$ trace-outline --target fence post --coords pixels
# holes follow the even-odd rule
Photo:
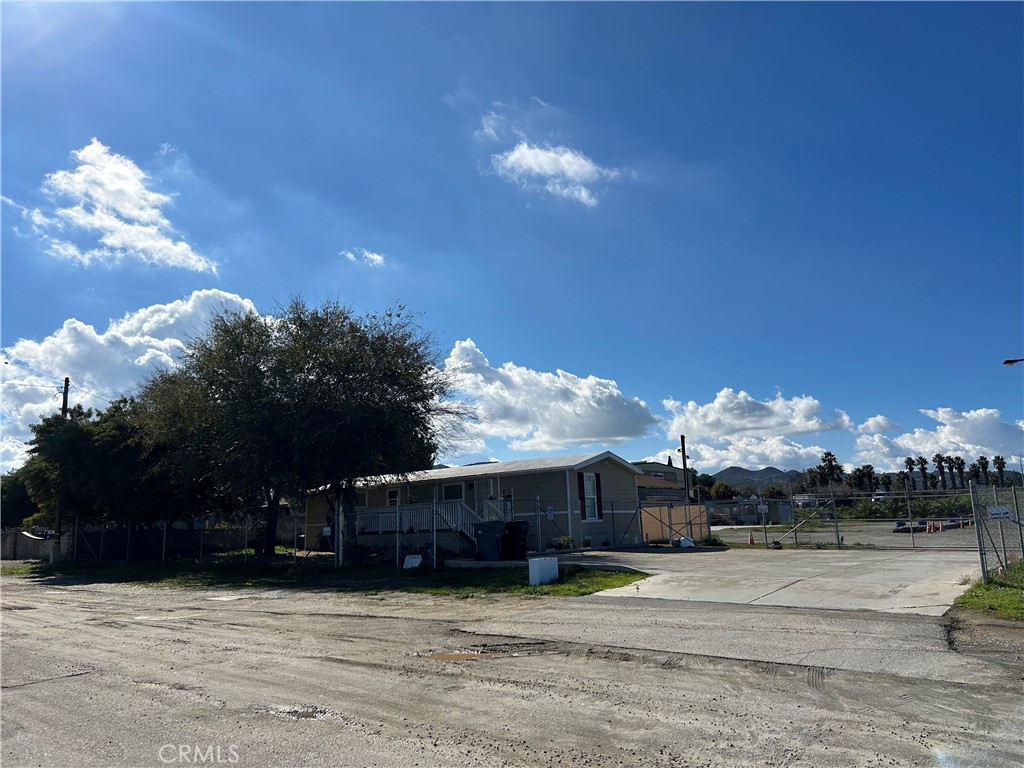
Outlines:
[[[1000,541],[1002,553],[1002,567],[1004,568],[1008,565],[1006,545],[1004,534],[1003,519],[1000,517],[998,521],[998,526],[1000,537]],[[998,496],[997,489],[994,485],[992,488],[994,505],[998,505],[999,501]]]
[[[431,510],[432,542],[432,554],[431,558],[432,564],[432,569],[436,570],[437,566],[437,486],[435,483],[433,490],[433,496]]]
[[[1022,526],[1021,521],[1020,510],[1017,497],[1017,489],[1015,485],[1011,489],[1012,494],[1015,518],[1018,531],[1022,560],[1024,560],[1024,526]]]
[[[910,530],[912,549],[916,548],[915,536],[913,520],[909,487],[906,487],[906,497],[907,507],[908,523]]]
[[[977,501],[975,483],[972,479],[969,484],[974,520],[983,582],[988,582],[989,579],[986,556],[981,529],[982,524],[982,520]]]
[[[162,558],[161,562],[164,563],[166,559],[166,549],[167,529],[167,525],[166,521],[162,521],[163,525],[162,550]]]
[[[79,517],[76,511],[75,520],[75,529],[74,536],[72,544],[73,548],[72,560],[75,561],[77,560],[77,555],[79,547],[78,545],[79,531]]]

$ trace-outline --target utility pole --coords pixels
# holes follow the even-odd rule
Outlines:
[[[62,522],[62,515],[63,509],[62,498],[63,488],[61,488],[58,493],[55,512],[55,525],[54,525],[56,540],[51,550],[51,555],[50,560],[51,564],[57,563],[61,560]],[[63,392],[61,414],[62,420],[66,420],[68,411],[68,401],[70,382],[70,378],[65,376],[63,386]]]

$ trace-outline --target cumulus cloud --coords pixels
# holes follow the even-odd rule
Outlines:
[[[625,397],[614,381],[593,376],[582,377],[560,370],[553,373],[536,371],[507,362],[497,368],[493,367],[471,339],[456,342],[445,363],[445,369],[454,375],[458,389],[474,400],[480,420],[478,430],[481,435],[502,438],[515,450],[557,450],[572,446],[603,445],[619,443],[641,436],[657,422],[642,399]]]
[[[598,206],[598,198],[593,187],[600,182],[616,178],[621,173],[618,169],[602,167],[578,150],[563,146],[536,146],[522,140],[511,150],[491,156],[491,169],[503,179],[527,189],[540,189],[554,196],[577,202],[587,207]]]
[[[822,416],[820,402],[813,397],[804,395],[786,399],[781,393],[769,400],[759,401],[744,391],[737,392],[730,388],[722,388],[711,403],[701,404],[691,401],[685,404],[672,399],[663,400],[663,404],[669,415],[666,434],[669,438],[682,433],[697,439],[704,437],[721,438],[757,437],[761,438],[847,429],[852,428],[852,422],[845,412],[837,409],[829,419]]]
[[[870,463],[878,470],[894,472],[904,469],[904,459],[909,456],[915,457],[922,455],[929,459],[936,453],[963,457],[969,464],[982,454],[990,459],[996,455],[1003,455],[1011,465],[1022,457],[1022,439],[1024,435],[1024,420],[1013,423],[1005,421],[998,409],[980,409],[965,411],[942,407],[934,409],[924,409],[920,412],[939,424],[933,429],[920,428],[891,438],[877,434],[862,435],[857,439],[854,465]]]
[[[50,211],[30,210],[10,201],[19,208],[48,253],[58,258],[74,261],[86,266],[96,263],[111,265],[130,259],[153,265],[216,273],[216,264],[199,253],[177,233],[163,210],[172,204],[172,196],[153,189],[150,177],[130,159],[112,152],[95,138],[88,145],[71,153],[76,164],[73,169],[57,171],[46,176],[42,188],[55,207]]]
[[[371,268],[380,268],[386,266],[386,257],[382,254],[370,251],[365,248],[358,248],[347,249],[340,252],[340,255],[353,263],[360,263]]]
[[[875,435],[898,430],[900,426],[883,415],[876,415],[866,420],[857,427],[857,432],[864,435]]]
[[[67,319],[62,326],[41,341],[22,339],[2,351],[7,364],[3,366],[1,417],[4,435],[1,459],[5,470],[24,461],[24,444],[30,437],[28,426],[61,407],[56,393],[62,388],[62,376],[69,375],[72,385],[71,404],[80,403],[87,407],[105,407],[106,401],[128,393],[158,369],[175,365],[190,338],[203,333],[213,315],[224,312],[256,312],[254,303],[237,295],[217,290],[201,290],[179,301],[145,307],[110,322],[104,331],[74,318]]]

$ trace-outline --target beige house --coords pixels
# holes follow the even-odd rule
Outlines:
[[[556,546],[601,547],[636,545],[642,542],[638,509],[637,480],[642,471],[626,460],[608,451],[591,453],[433,469],[412,473],[407,478],[374,483],[359,482],[356,506],[358,542],[372,544],[382,536],[432,537],[437,530],[439,547],[453,551],[474,551],[477,543],[477,524],[494,521],[530,523],[526,543],[531,550],[543,551]],[[307,502],[307,547],[321,538],[321,530],[329,521],[329,507],[323,495],[311,495]]]

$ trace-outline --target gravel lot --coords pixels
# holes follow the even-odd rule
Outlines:
[[[592,596],[578,599],[444,598],[388,593],[361,595],[279,590],[207,591],[5,578],[2,583],[2,755],[4,768],[174,765],[313,766],[1004,766],[1021,764],[1024,753],[1024,650],[1020,625],[958,617],[936,617]],[[785,664],[776,659],[787,649],[830,649],[826,655],[790,654]],[[925,666],[900,667],[897,651]]]

